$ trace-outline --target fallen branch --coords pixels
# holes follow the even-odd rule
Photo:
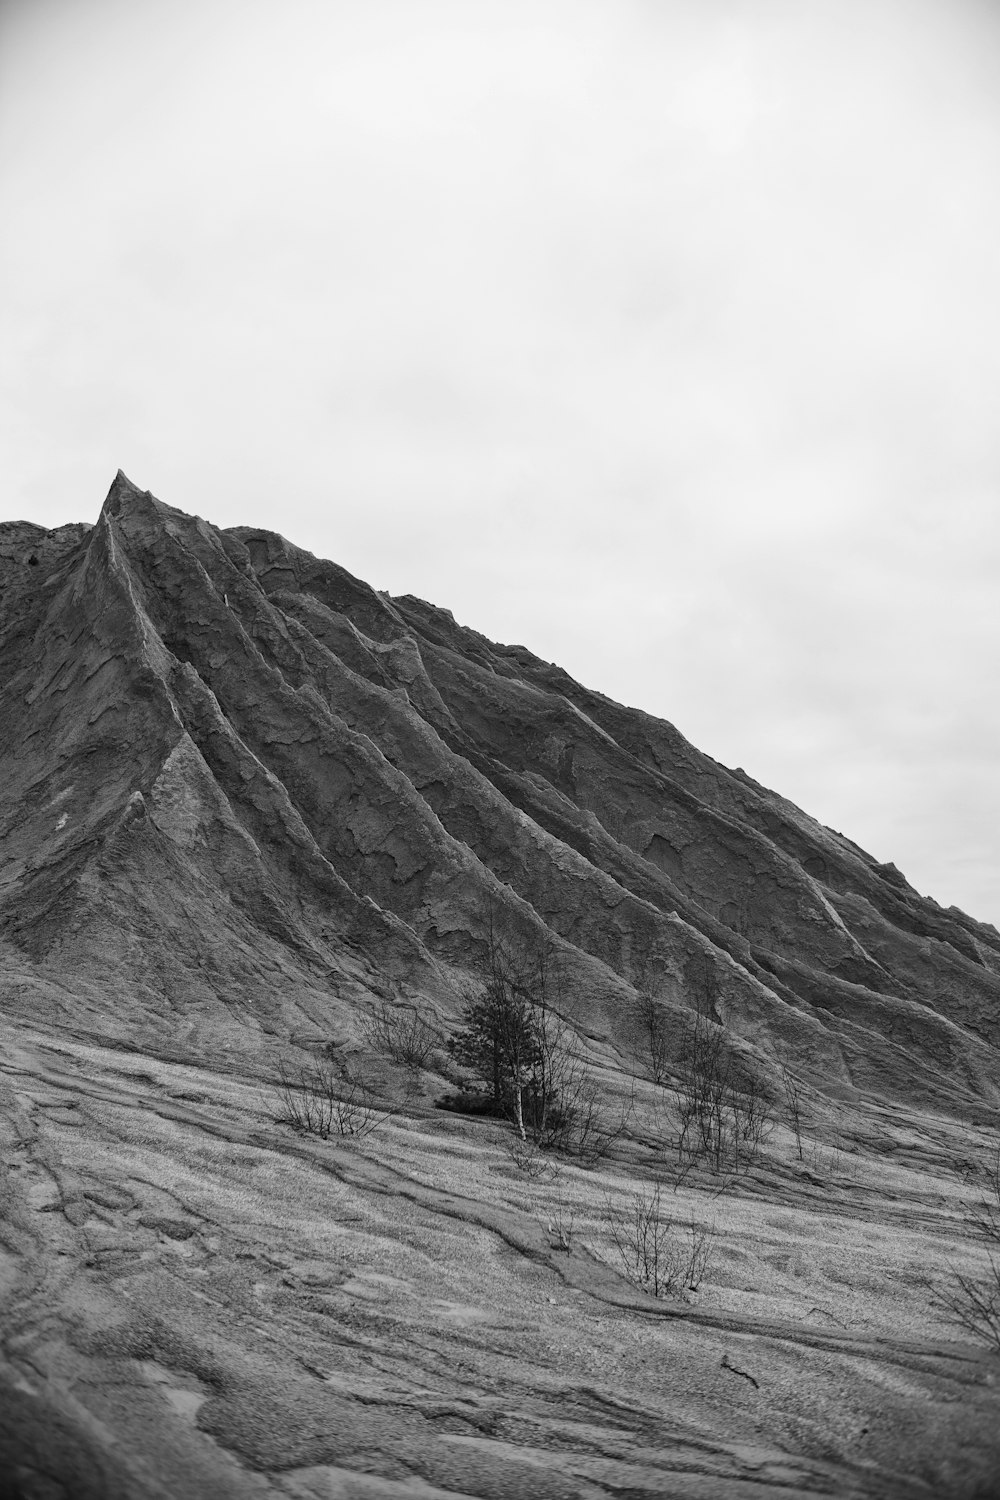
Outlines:
[[[751,1374],[735,1366],[729,1362],[728,1355],[724,1353],[721,1362],[721,1367],[749,1381],[755,1389],[759,1389],[759,1383]]]
[[[846,1331],[847,1325],[826,1309],[818,1306],[813,1306],[806,1313],[807,1317],[814,1313],[818,1313],[829,1318]]]

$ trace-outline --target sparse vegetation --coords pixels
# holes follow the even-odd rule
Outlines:
[[[1000,1263],[991,1251],[987,1254],[988,1272],[977,1277],[966,1275],[956,1270],[951,1269],[951,1280],[947,1287],[935,1289],[934,1300],[956,1323],[1000,1353]]]
[[[571,1250],[575,1226],[575,1217],[573,1213],[560,1208],[555,1211],[546,1226],[553,1248],[567,1253]]]
[[[526,1140],[528,1123],[534,1134],[545,1130],[552,1101],[554,1037],[549,1014],[547,989],[548,965],[542,950],[525,961],[497,934],[491,909],[481,991],[469,997],[463,1011],[463,1026],[448,1044],[456,1060],[473,1074],[488,1091],[494,1111],[513,1120],[521,1139]]]
[[[439,1041],[437,1034],[413,1006],[395,1006],[383,999],[361,1017],[361,1026],[370,1045],[396,1062],[416,1071],[425,1067]]]
[[[633,1195],[627,1208],[617,1208],[607,1202],[607,1221],[621,1272],[632,1285],[659,1298],[675,1294],[685,1289],[697,1290],[706,1273],[715,1231],[690,1220],[684,1234],[667,1211],[660,1182],[648,1192],[639,1191]]]
[[[643,1059],[650,1072],[651,1080],[660,1087],[665,1083],[667,1075],[667,1032],[662,1008],[649,993],[640,990],[636,1010],[636,1017],[640,1031]]]
[[[784,1065],[780,1074],[788,1121],[794,1136],[799,1161],[803,1161],[802,1119],[803,1115],[803,1093],[801,1085]]]
[[[465,1004],[462,1027],[448,1045],[456,1060],[476,1077],[494,1112],[511,1120],[520,1141],[543,1151],[566,1151],[592,1163],[603,1158],[627,1129],[632,1104],[626,1100],[611,1121],[602,1103],[599,1082],[577,1053],[570,1030],[553,1005],[559,984],[551,947],[542,943],[523,957],[496,932],[491,911],[482,986]]]
[[[279,1069],[279,1122],[287,1124],[300,1133],[316,1135],[325,1140],[332,1136],[365,1137],[386,1119],[386,1115],[376,1107],[374,1095],[366,1083],[344,1067],[339,1068],[329,1056],[310,1065],[303,1065],[293,1072],[283,1060]]]
[[[609,1155],[615,1144],[627,1136],[634,1109],[634,1083],[627,1097],[621,1098],[614,1109],[605,1104],[600,1080],[576,1055],[568,1056],[561,1083],[559,1107],[547,1141],[542,1143],[546,1148],[559,1150],[576,1157],[588,1166],[595,1166]]]
[[[504,1136],[502,1143],[502,1148],[509,1161],[516,1169],[527,1177],[554,1180],[560,1173],[559,1163],[546,1153],[531,1138],[523,1138],[515,1132]]]
[[[1000,1246],[1000,1141],[994,1146],[986,1165],[981,1174],[984,1179],[984,1190],[979,1203],[972,1208],[970,1215],[971,1222],[982,1238],[992,1245]]]
[[[677,1152],[705,1157],[715,1171],[746,1169],[756,1160],[774,1125],[771,1098],[762,1078],[748,1060],[735,1054],[723,1029],[698,1014],[690,1028],[682,1054],[682,1065],[679,1090],[680,1127]]]
[[[1000,1144],[998,1142],[981,1174],[985,1178],[984,1190],[979,1202],[970,1209],[969,1222],[978,1238],[986,1244],[986,1269],[977,1276],[970,1276],[950,1267],[950,1280],[946,1286],[933,1288],[933,1299],[958,1326],[1000,1353]]]
[[[827,1144],[820,1140],[813,1140],[808,1146],[804,1146],[802,1159],[804,1164],[815,1177],[832,1181],[837,1177],[848,1178],[852,1175],[841,1143],[836,1139]]]

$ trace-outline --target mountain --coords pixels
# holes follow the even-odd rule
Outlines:
[[[605,699],[519,646],[496,645],[423,600],[388,597],[271,533],[242,528],[221,531],[165,505],[118,473],[95,528],[5,525],[0,533],[3,644],[0,689],[4,880],[0,893],[5,1009],[66,1021],[196,1046],[230,1037],[235,1017],[263,1037],[347,1032],[364,995],[409,996],[453,1019],[483,948],[489,913],[514,940],[542,929],[556,940],[571,1021],[601,1043],[627,1045],[637,989],[679,1013],[704,1006],[768,1059],[795,1060],[821,1090],[966,1108],[996,1104],[1000,1029],[1000,933],[918,895],[900,874],[746,777],[697,752],[671,725]],[[107,986],[126,999],[108,1015]]]
[[[610,1094],[641,1074],[643,996],[662,1016],[668,1071],[679,1067],[695,1015],[717,1022],[778,1098],[780,1069],[790,1069],[808,1095],[817,1132],[836,1121],[841,1145],[944,1174],[981,1148],[1000,1117],[1000,933],[918,894],[901,874],[749,777],[698,752],[671,724],[617,704],[519,646],[495,644],[424,600],[386,595],[267,530],[218,528],[160,502],[118,473],[95,526],[0,525],[0,1016],[4,1024],[7,1154],[9,1203],[0,1273],[17,1291],[0,1367],[13,1427],[0,1416],[0,1448],[27,1495],[44,1459],[13,1429],[62,1433],[48,1480],[75,1494],[529,1494],[660,1494],[660,1478],[563,1480],[488,1446],[455,1477],[442,1430],[479,1442],[485,1419],[441,1396],[444,1427],[421,1411],[434,1461],[407,1466],[404,1417],[376,1380],[367,1399],[397,1413],[380,1427],[331,1368],[283,1365],[300,1333],[285,1331],[279,1352],[226,1342],[249,1334],[263,1296],[280,1328],[282,1300],[262,1270],[252,1295],[243,1265],[267,1242],[297,1296],[320,1255],[246,1227],[224,1177],[181,1179],[224,1139],[240,1181],[279,1153],[291,1172],[318,1171],[320,1144],[281,1134],[259,1096],[282,1056],[365,1055],[372,1004],[411,1007],[442,1040],[454,1032],[493,942],[552,956],[560,1013]],[[757,1479],[743,1437],[723,1440],[696,1493],[809,1493],[924,1493],[892,1443],[857,1465],[828,1434],[807,1442],[784,1406]],[[596,1297],[597,1250],[554,1258],[516,1206],[416,1173],[406,1187],[358,1146],[353,1157],[322,1158],[345,1192],[404,1195],[415,1214],[457,1216]],[[962,1448],[973,1473],[996,1410],[988,1393],[951,1412],[925,1335],[912,1334],[903,1364],[932,1383],[935,1417],[924,1422],[925,1474]],[[459,1154],[473,1125],[433,1111],[451,1084],[444,1048],[420,1088],[410,1082],[411,1115]],[[376,1423],[339,1450],[302,1437],[293,1459],[252,1417],[266,1409],[289,1441],[323,1394],[319,1422]],[[792,1212],[838,1169],[757,1180],[753,1191]],[[792,1335],[731,1309],[693,1319],[706,1338]],[[834,1363],[877,1359],[830,1325],[817,1331],[814,1305],[806,1345]],[[211,1341],[195,1325],[227,1243],[232,1255]],[[762,1386],[721,1349],[726,1411]],[[181,1312],[170,1322],[176,1280],[143,1281],[192,1250]],[[879,1397],[905,1426],[927,1394],[923,1386]],[[445,1320],[473,1322],[436,1282],[426,1294]],[[928,1187],[885,1188],[928,1214]],[[139,1172],[132,1159],[155,1128],[157,1160]],[[610,1422],[600,1377],[588,1421]],[[33,1263],[49,1267],[43,1312]],[[834,1383],[845,1412],[853,1374]],[[145,1392],[126,1406],[115,1380]],[[495,1442],[529,1443],[499,1425]],[[267,1488],[294,1469],[296,1489]],[[74,1265],[73,1296],[58,1290]]]

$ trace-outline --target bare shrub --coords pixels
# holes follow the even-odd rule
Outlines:
[[[708,1022],[699,1014],[690,1028],[682,1051],[679,1103],[681,1127],[677,1151],[704,1154],[718,1167],[730,1155],[729,1122],[724,1108],[729,1078],[729,1057],[724,1045],[722,1030]]]
[[[279,1090],[280,1112],[277,1117],[280,1123],[287,1124],[300,1133],[316,1134],[325,1139],[329,1136],[333,1122],[334,1089],[337,1073],[331,1061],[325,1059],[312,1067],[304,1065],[294,1074],[283,1059],[279,1066]]]
[[[663,1009],[650,994],[640,991],[636,1006],[636,1017],[641,1035],[644,1060],[649,1068],[652,1081],[659,1086],[665,1082],[667,1075],[667,1036]]]
[[[370,1045],[396,1062],[415,1070],[424,1068],[440,1039],[414,1006],[397,1007],[383,999],[361,1017],[362,1029]]]
[[[571,1250],[575,1226],[575,1214],[559,1208],[552,1216],[548,1222],[546,1228],[553,1248],[567,1253]]]
[[[803,1162],[814,1176],[832,1182],[835,1178],[848,1179],[854,1174],[845,1157],[845,1152],[839,1140],[835,1139],[828,1144],[815,1140],[804,1149]]]
[[[367,1084],[344,1067],[339,1069],[331,1059],[324,1058],[312,1065],[303,1065],[294,1072],[282,1061],[279,1067],[279,1122],[287,1124],[300,1133],[316,1135],[325,1140],[332,1135],[359,1137],[366,1136],[385,1120],[385,1114],[377,1109],[373,1093]]]
[[[711,1251],[715,1236],[714,1226],[705,1226],[698,1223],[692,1218],[688,1225],[690,1240],[687,1253],[687,1263],[685,1268],[684,1283],[690,1291],[698,1291],[702,1281],[707,1272],[711,1257]]]
[[[607,1221],[623,1274],[632,1285],[657,1297],[665,1296],[677,1284],[673,1257],[668,1252],[671,1222],[663,1210],[660,1187],[657,1183],[651,1194],[635,1193],[627,1209],[614,1209],[609,1200],[607,1206]]]
[[[580,1111],[576,1123],[575,1134],[569,1149],[589,1166],[595,1166],[606,1158],[617,1143],[628,1136],[635,1109],[634,1082],[627,1099],[619,1100],[616,1111],[609,1111],[600,1103],[598,1086],[592,1077],[588,1078],[586,1104]]]
[[[801,1084],[797,1081],[787,1068],[783,1066],[780,1074],[788,1121],[793,1132],[799,1161],[803,1160],[802,1122],[803,1112],[803,1093]]]
[[[656,1183],[649,1193],[636,1192],[625,1209],[617,1209],[607,1202],[607,1221],[622,1273],[632,1285],[659,1298],[675,1294],[685,1288],[697,1290],[707,1270],[715,1231],[690,1220],[685,1235],[667,1211],[660,1184]]]
[[[522,1138],[517,1132],[503,1136],[502,1147],[510,1163],[520,1172],[529,1178],[553,1180],[559,1175],[560,1168],[558,1163],[545,1153],[542,1148],[529,1138]]]
[[[544,1149],[557,1150],[579,1158],[586,1166],[593,1166],[606,1158],[616,1143],[627,1135],[634,1110],[634,1082],[627,1098],[619,1100],[616,1109],[606,1106],[601,1081],[578,1056],[566,1049],[552,1075],[556,1101],[548,1115],[546,1131],[537,1135],[537,1143]]]
[[[689,1029],[682,1055],[679,1091],[680,1129],[677,1151],[705,1157],[716,1172],[746,1170],[755,1161],[773,1129],[773,1111],[769,1092],[759,1074],[748,1061],[735,1055],[723,1029],[698,1014]]]
[[[1000,1353],[1000,1142],[992,1152],[983,1173],[985,1189],[979,1203],[970,1207],[969,1222],[978,1238],[986,1243],[986,1269],[977,1276],[969,1276],[949,1266],[950,1280],[947,1286],[932,1289],[932,1299],[956,1324]]]
[[[369,1134],[389,1117],[386,1113],[377,1109],[373,1092],[362,1079],[346,1074],[344,1078],[344,1092],[334,1106],[334,1122],[338,1135],[362,1137]]]
[[[982,1238],[993,1245],[1000,1246],[1000,1143],[997,1143],[980,1174],[984,1179],[984,1191],[979,1203],[970,1210],[970,1219],[975,1229]]]
[[[949,1267],[951,1279],[947,1286],[932,1289],[933,1300],[955,1323],[1000,1352],[1000,1264],[993,1253],[987,1253],[988,1272],[976,1276],[969,1276]]]
[[[729,1104],[737,1146],[733,1166],[738,1170],[740,1166],[755,1161],[772,1133],[774,1124],[772,1103],[769,1091],[760,1075],[744,1061],[734,1063]]]

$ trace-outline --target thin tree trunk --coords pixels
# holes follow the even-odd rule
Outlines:
[[[526,1141],[526,1135],[523,1116],[520,1077],[519,1079],[519,1071],[515,1075],[513,1087],[514,1097],[515,1123],[522,1141]]]

